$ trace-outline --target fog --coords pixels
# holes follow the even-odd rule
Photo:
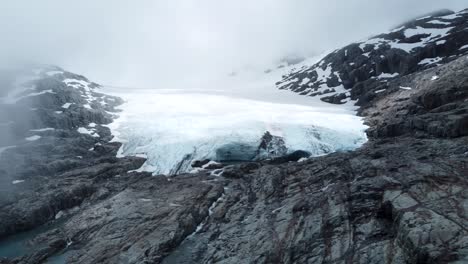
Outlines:
[[[465,0],[394,0],[390,1],[376,0],[356,0],[352,1],[334,0],[241,0],[231,1],[209,0],[192,1],[184,0],[141,0],[137,1],[119,0],[98,1],[94,0],[69,1],[57,0],[28,1],[24,0],[3,1],[0,5],[0,34],[3,40],[0,55],[2,66],[23,63],[53,64],[84,75],[97,82],[108,85],[154,88],[190,88],[192,83],[226,75],[230,72],[253,68],[267,68],[285,56],[311,56],[389,29],[404,21],[441,8],[448,8],[456,11],[468,7]]]

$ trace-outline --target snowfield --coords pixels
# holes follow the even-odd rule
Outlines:
[[[354,149],[360,146],[367,140],[361,118],[356,116],[352,104],[338,106],[324,103],[315,98],[298,95],[289,91],[277,90],[268,78],[259,80],[242,82],[236,77],[222,82],[225,91],[217,89],[202,90],[198,89],[144,89],[102,88],[101,92],[121,97],[125,100],[118,118],[109,126],[114,136],[113,140],[123,143],[118,156],[146,156],[148,161],[137,171],[149,171],[153,173],[170,175],[178,173],[191,171],[190,161],[204,159],[219,160],[219,150],[233,147],[245,150],[245,160],[251,159],[260,142],[262,136],[267,130],[273,135],[283,137],[288,151],[302,150],[309,151],[314,157],[336,151]],[[246,84],[236,89],[232,88],[242,83]]]

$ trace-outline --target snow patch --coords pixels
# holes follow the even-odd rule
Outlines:
[[[438,38],[442,38],[448,35],[448,32],[454,28],[455,27],[439,28],[425,28],[418,26],[415,28],[409,28],[404,31],[404,34],[406,38],[410,38],[417,35],[429,35],[429,37],[424,38],[424,41],[430,41],[431,39]]]
[[[64,210],[63,212],[62,210],[58,212],[55,216],[56,221],[58,219],[59,219],[65,215]]]
[[[431,18],[431,16],[426,16],[422,17],[415,20],[423,20],[429,18]]]
[[[435,57],[437,58],[427,58],[422,60],[417,64],[420,65],[430,65],[435,64],[443,60],[443,58],[439,57]]]
[[[42,137],[38,135],[35,135],[25,138],[25,140],[30,141],[35,141],[40,139]]]
[[[77,130],[79,133],[84,134],[90,135],[94,137],[99,137],[99,136],[96,132],[96,131],[92,129],[88,129],[84,127],[79,127]]]
[[[449,22],[438,20],[434,20],[426,22],[428,23],[438,25],[451,25],[451,23]]]
[[[204,169],[205,169],[210,166],[213,165],[219,165],[220,163],[214,161],[210,161],[201,167]]]
[[[17,185],[15,184],[19,184],[25,182],[25,180],[16,180],[12,181],[12,184]]]
[[[39,129],[32,129],[29,131],[36,132],[40,132],[53,131],[56,129],[54,128],[43,128]]]
[[[205,170],[202,168],[195,168],[189,171],[190,174],[196,174]]]
[[[452,20],[459,17],[461,15],[459,14],[455,13],[453,14],[440,17],[441,18],[447,20]]]
[[[66,104],[62,105],[62,108],[67,109],[73,104],[71,103],[64,103]]]
[[[382,73],[378,76],[377,77],[378,79],[382,79],[393,78],[399,76],[399,73],[391,73],[393,74],[387,73]]]
[[[385,89],[380,89],[382,90],[377,90],[373,93],[379,94],[377,93],[381,93],[387,90]]]
[[[380,37],[370,39],[360,43],[359,47],[363,50],[366,46],[370,45],[373,46],[374,50],[379,49],[381,45],[388,45],[392,48],[399,49],[406,51],[407,53],[411,53],[415,49],[419,47],[423,47],[427,45],[432,42],[437,41],[449,35],[449,32],[455,27],[437,28],[424,28],[419,26],[415,28],[406,28],[403,33],[407,39],[408,38],[418,35],[424,35],[420,42],[410,43],[406,43],[399,40],[389,39],[380,38]],[[404,27],[399,29],[393,31],[400,31],[404,29]],[[369,56],[369,52],[362,55]]]
[[[302,81],[300,85],[301,86],[302,86],[310,82],[310,78],[305,77],[307,78],[302,79]]]

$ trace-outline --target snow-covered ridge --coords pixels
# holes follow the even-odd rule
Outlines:
[[[45,65],[41,65],[37,66],[32,66],[17,70],[16,74],[18,75],[11,88],[3,97],[0,97],[0,103],[7,104],[14,104],[26,99],[32,99],[30,98],[48,94],[55,94],[63,91],[55,91],[46,86],[38,87],[36,83],[46,78],[51,78],[51,77],[59,79],[64,83],[66,87],[75,89],[81,92],[82,98],[88,102],[84,104],[84,108],[92,109],[91,105],[94,103],[106,104],[102,100],[94,95],[93,90],[100,86],[95,83],[89,81],[84,77],[64,71],[58,67]],[[62,105],[62,109],[68,109],[73,103],[66,103]]]
[[[401,75],[405,75],[429,67],[433,67],[450,61],[468,52],[468,41],[467,37],[468,19],[468,12],[465,10],[457,13],[449,14],[445,11],[411,21],[400,27],[383,34],[378,35],[357,43],[352,44],[329,53],[316,63],[301,65],[284,75],[282,80],[276,83],[279,89],[291,90],[304,95],[317,97],[326,102],[338,104],[355,103],[356,97],[351,95],[350,90],[357,83],[376,77],[392,78]]]

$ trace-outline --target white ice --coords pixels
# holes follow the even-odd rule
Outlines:
[[[243,76],[249,81],[242,81],[236,78],[223,82],[224,91],[213,89],[208,90],[196,89],[179,90],[165,89],[130,89],[102,88],[100,92],[119,96],[126,101],[121,107],[121,112],[115,122],[109,125],[116,141],[123,143],[118,156],[128,156],[145,155],[147,160],[143,167],[135,171],[149,171],[155,174],[172,174],[185,156],[191,155],[188,161],[207,158],[216,160],[216,149],[230,143],[241,143],[257,147],[262,136],[266,131],[284,138],[289,151],[304,150],[311,152],[315,156],[339,150],[350,150],[358,147],[366,141],[365,128],[361,119],[355,115],[355,107],[349,104],[339,106],[325,103],[316,98],[296,94],[292,92],[276,89],[272,80]],[[187,172],[193,169],[189,166],[183,168],[178,172]]]

